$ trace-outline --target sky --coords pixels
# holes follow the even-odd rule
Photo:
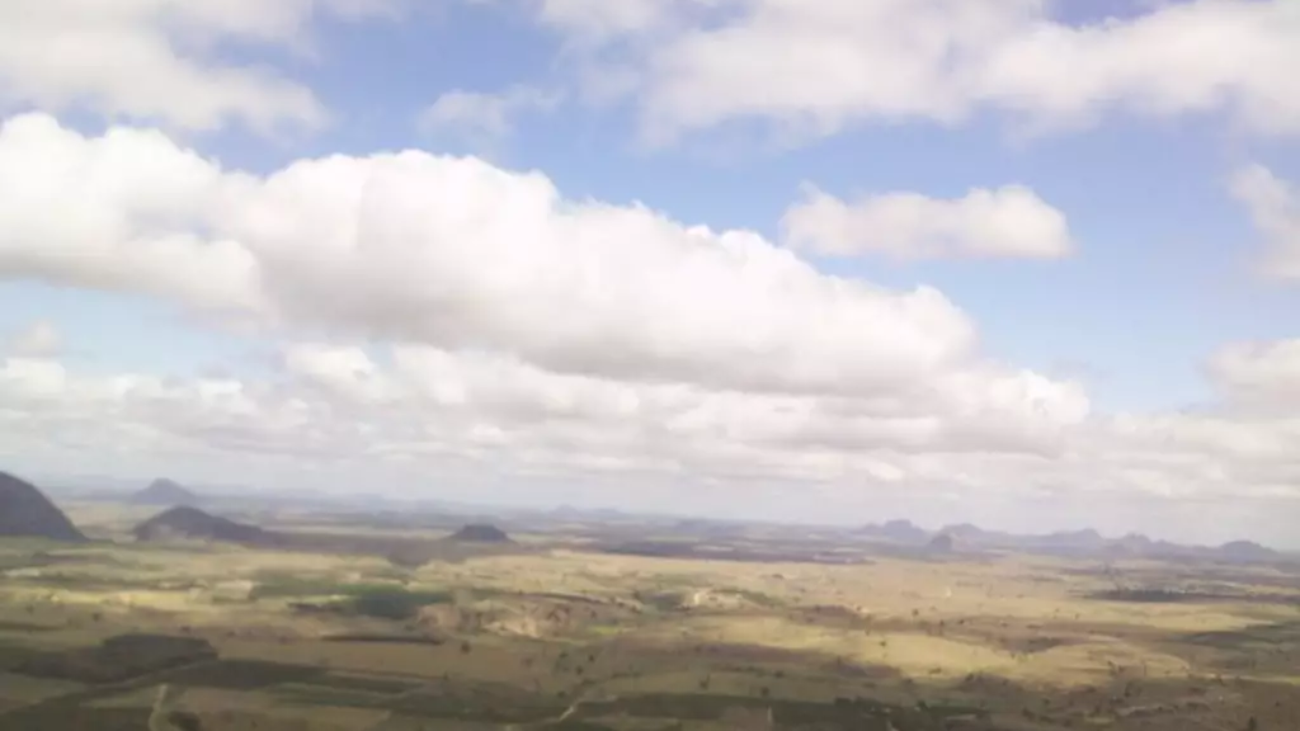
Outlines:
[[[1210,544],[1244,537],[1300,550],[1300,83],[1300,4],[1288,0],[315,0],[11,0],[0,5],[0,465],[38,480],[171,478],[198,485],[662,511],[740,518],[854,524],[906,517],[928,527],[962,521],[1022,532],[1091,528]]]

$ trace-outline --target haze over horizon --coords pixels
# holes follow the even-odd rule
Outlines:
[[[1300,74],[1300,5],[1290,0],[1188,0],[1148,3],[1011,0],[444,0],[304,0],[287,4],[162,0],[87,7],[79,0],[0,6],[0,469],[33,476],[100,474],[129,479],[419,495],[450,500],[603,507],[857,524],[905,517],[927,526],[961,522],[1027,534],[1086,527],[1208,545],[1243,538],[1300,549]]]

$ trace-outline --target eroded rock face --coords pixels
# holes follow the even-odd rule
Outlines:
[[[0,536],[45,538],[51,540],[71,542],[81,542],[87,540],[62,511],[58,508],[35,486],[8,473],[0,472]]]

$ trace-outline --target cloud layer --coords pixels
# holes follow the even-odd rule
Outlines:
[[[313,127],[324,123],[327,113],[311,90],[262,66],[235,64],[219,60],[213,49],[227,43],[285,48],[309,53],[305,33],[314,18],[324,16],[348,19],[394,12],[395,5],[387,0],[288,0],[270,3],[245,0],[127,0],[107,2],[88,0],[14,0],[0,4],[0,106],[65,111],[89,110],[107,117],[155,120],[175,129],[211,131],[235,121],[266,134],[286,123]]]
[[[1300,80],[1287,70],[1300,67],[1300,7],[1289,0],[1199,0],[1155,4],[1131,17],[1080,24],[1063,22],[1051,13],[1057,4],[1031,0],[690,0],[658,3],[629,3],[616,13],[591,0],[544,0],[538,18],[587,53],[589,81],[636,94],[649,138],[660,141],[741,119],[767,119],[801,135],[833,134],[856,122],[926,120],[958,125],[982,109],[1001,110],[1037,131],[1074,127],[1115,111],[1151,117],[1225,112],[1243,129],[1272,136],[1300,133]]]
[[[39,114],[10,119],[0,130],[0,273],[75,285],[151,293],[210,309],[319,328],[332,333],[510,353],[556,371],[758,390],[870,395],[959,368],[975,357],[976,328],[966,315],[933,288],[894,293],[857,281],[829,277],[753,233],[684,226],[645,208],[566,201],[542,174],[506,172],[475,158],[438,157],[419,152],[301,160],[264,178],[225,171],[154,132],[122,128],[88,139]]]
[[[253,324],[342,340],[400,343],[394,362],[407,369],[404,389],[422,382],[429,393],[465,391],[458,367],[497,374],[528,412],[558,408],[589,420],[622,419],[630,428],[737,437],[740,442],[854,449],[1052,452],[1057,428],[1086,419],[1089,402],[1077,385],[1002,366],[980,356],[975,325],[935,289],[896,291],[826,275],[754,233],[685,226],[643,207],[567,201],[540,173],[512,173],[473,158],[438,157],[417,152],[298,161],[263,178],[224,170],[152,131],[118,128],[98,137],[83,137],[44,115],[12,118],[0,130],[0,275],[145,294]],[[358,351],[296,351],[289,364],[353,395],[395,393],[380,380],[346,381],[376,367]],[[417,363],[442,376],[412,380],[410,368]],[[602,422],[603,436],[618,432]]]
[[[230,169],[178,141],[179,136],[241,126],[260,133],[325,124],[331,115],[311,89],[270,68],[224,61],[229,46],[313,57],[309,31],[317,21],[396,16],[414,6],[399,0],[16,1],[0,6],[0,106],[44,109],[0,121],[0,278],[142,295],[218,326],[278,343],[271,372],[176,376],[73,367],[55,324],[37,320],[0,350],[0,456],[64,465],[71,456],[97,464],[259,465],[279,476],[305,471],[333,480],[487,476],[624,489],[631,483],[682,496],[720,485],[729,495],[890,496],[1143,505],[1288,506],[1300,491],[1300,340],[1229,343],[1205,358],[1212,398],[1199,409],[1168,413],[1097,414],[1083,384],[1002,362],[984,350],[974,319],[935,287],[892,289],[817,269],[804,255],[901,259],[1064,258],[1076,250],[1071,220],[1025,185],[977,188],[949,200],[898,190],[841,199],[810,185],[782,218],[779,243],[752,230],[716,230],[645,207],[566,197],[544,172],[501,169],[479,158],[410,152],[301,158],[263,175]],[[630,101],[646,139],[661,143],[755,119],[789,139],[811,139],[872,121],[966,124],[986,113],[1020,131],[1063,133],[1114,115],[1159,119],[1217,115],[1244,135],[1295,136],[1300,119],[1300,6],[1289,0],[1200,0],[1151,4],[1121,19],[1067,24],[1040,0],[532,0],[499,4],[547,26],[563,41],[558,67],[587,102]],[[1300,280],[1300,193],[1268,168],[1255,164],[1231,176],[1229,189],[1265,242],[1259,270],[1280,280]],[[559,97],[520,84],[497,94],[449,91],[424,112],[426,127],[502,137],[516,113],[549,108]],[[130,121],[90,135],[58,120],[88,112],[97,119]]]
[[[0,129],[0,276],[151,295],[190,310],[225,317],[284,339],[278,375],[177,380],[146,374],[88,375],[34,351],[12,350],[0,373],[5,432],[20,446],[37,433],[60,435],[37,450],[88,448],[167,454],[236,452],[249,457],[319,465],[333,461],[430,470],[467,463],[496,474],[599,480],[654,479],[681,484],[795,484],[941,495],[1051,496],[1092,492],[1172,498],[1294,497],[1300,470],[1300,422],[1283,405],[1298,393],[1295,343],[1228,346],[1209,362],[1221,395],[1213,409],[1196,414],[1094,415],[1083,386],[996,362],[980,352],[977,327],[963,311],[932,288],[897,291],[827,275],[755,233],[684,225],[646,208],[566,200],[544,175],[506,171],[472,157],[440,157],[419,152],[300,160],[263,177],[225,169],[151,130],[119,128],[88,138],[35,113],[13,118]]]
[[[421,113],[417,122],[424,131],[451,133],[464,136],[476,143],[490,143],[509,136],[514,130],[517,116],[528,112],[547,111],[554,109],[561,99],[559,94],[527,86],[518,85],[495,93],[469,91],[457,89],[443,93]]]
[[[1199,0],[1155,4],[1126,18],[1069,24],[1052,13],[1059,6],[1036,0],[685,0],[601,2],[590,0],[530,0],[502,6],[526,9],[537,22],[559,34],[565,45],[564,59],[577,63],[574,79],[590,98],[635,96],[647,137],[661,141],[742,119],[766,119],[799,136],[820,136],[869,120],[929,120],[958,125],[984,109],[999,110],[1038,130],[1074,127],[1115,111],[1145,116],[1225,113],[1242,129],[1266,135],[1293,135],[1300,131],[1300,84],[1289,69],[1300,67],[1300,10],[1291,0]],[[133,0],[98,4],[80,0],[15,0],[0,7],[0,105],[56,111],[88,110],[113,118],[157,121],[175,129],[212,130],[234,121],[266,133],[287,124],[316,126],[328,115],[310,88],[263,65],[222,61],[222,47],[259,48],[311,56],[310,31],[318,19],[396,18],[423,8],[409,0],[288,0],[276,3],[215,0]],[[478,117],[500,118],[500,104],[477,96],[448,99],[434,117],[461,116],[468,102]]]
[[[804,199],[786,211],[781,222],[785,245],[823,255],[846,256],[877,254],[901,260],[957,258],[1059,258],[1069,255],[1074,247],[1065,216],[1026,187],[1012,185],[993,190],[977,189],[960,198],[947,200],[929,198],[915,193],[887,193],[847,202],[807,185]]]
[[[1047,504],[1107,504],[1111,511],[1210,503],[1231,511],[1296,499],[1300,422],[1289,407],[1300,388],[1292,362],[1300,342],[1228,348],[1214,359],[1224,369],[1222,400],[1207,413],[1091,417],[1063,411],[1061,387],[1028,374],[956,376],[932,396],[874,400],[713,390],[685,384],[658,384],[554,373],[501,354],[447,351],[422,344],[373,348],[293,341],[282,348],[275,375],[179,379],[128,373],[101,375],[74,372],[54,359],[12,356],[0,361],[0,435],[10,456],[97,465],[176,464],[196,475],[228,474],[232,456],[247,476],[253,467],[269,465],[291,485],[317,475],[317,486],[388,491],[460,478],[517,485],[549,480],[618,494],[640,484],[652,494],[679,494],[681,489],[724,490],[731,500],[745,500],[778,489],[787,501],[799,493],[825,501],[831,512],[811,510],[803,516],[834,520],[836,505],[851,505],[869,496],[879,501],[959,499],[972,508],[986,500]],[[1198,536],[1225,540],[1251,527],[1224,514]]]
[[[1255,163],[1241,169],[1231,178],[1230,192],[1246,209],[1255,227],[1264,238],[1266,248],[1258,262],[1258,270],[1267,276],[1285,281],[1300,281],[1300,189],[1276,176],[1270,169]]]
[[[39,358],[56,356],[60,354],[62,343],[61,335],[52,323],[47,320],[38,320],[30,324],[11,338],[7,344],[7,351],[18,357],[30,357]]]

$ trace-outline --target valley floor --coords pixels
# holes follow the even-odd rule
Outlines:
[[[1220,730],[1300,729],[1300,578],[1275,568],[1222,572],[1142,562],[1116,564],[1009,556],[995,559],[881,560],[847,565],[710,561],[548,550],[538,538],[527,551],[401,568],[379,558],[253,550],[231,547],[100,542],[74,547],[18,541],[0,543],[0,729],[146,729],[170,716],[170,728],[235,729],[758,729],[1075,729]],[[1175,587],[1178,592],[1135,590],[1148,586]]]

